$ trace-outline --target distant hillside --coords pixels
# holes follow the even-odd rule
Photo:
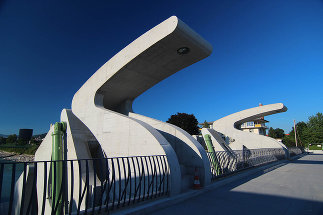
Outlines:
[[[40,139],[46,138],[44,137],[48,134],[46,133],[43,134],[33,135],[34,138],[42,138]]]
[[[43,139],[46,135],[48,133],[43,133],[45,134],[41,134],[33,135],[34,138],[39,138]],[[0,137],[5,137],[6,139],[9,135],[0,134]]]

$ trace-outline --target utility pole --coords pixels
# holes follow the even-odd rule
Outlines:
[[[298,146],[297,141],[296,130],[295,119],[294,121],[294,128],[295,140],[296,148]]]

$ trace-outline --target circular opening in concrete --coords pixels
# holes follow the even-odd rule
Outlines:
[[[180,56],[181,55],[188,54],[190,51],[191,50],[187,47],[182,47],[178,49],[177,52]]]

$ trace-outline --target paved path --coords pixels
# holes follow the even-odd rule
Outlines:
[[[323,215],[323,154],[312,154],[293,161],[283,166],[265,174],[259,175],[252,175],[246,178],[231,183],[180,203],[152,213],[154,215],[167,215],[176,214],[181,215],[200,214],[205,215],[212,214],[220,214],[229,215],[233,214],[242,215],[255,215],[253,214],[266,215],[268,214],[273,215]]]

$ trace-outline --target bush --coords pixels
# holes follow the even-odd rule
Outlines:
[[[4,145],[0,145],[0,150],[2,151],[13,152],[19,154],[25,154],[34,155],[39,146],[40,145],[25,145],[7,144],[2,144]]]
[[[6,144],[6,138],[4,137],[0,137],[0,142],[1,146],[2,144]]]
[[[17,135],[15,134],[11,135],[9,135],[6,140],[7,145],[8,144],[12,143],[16,143],[17,139]]]

